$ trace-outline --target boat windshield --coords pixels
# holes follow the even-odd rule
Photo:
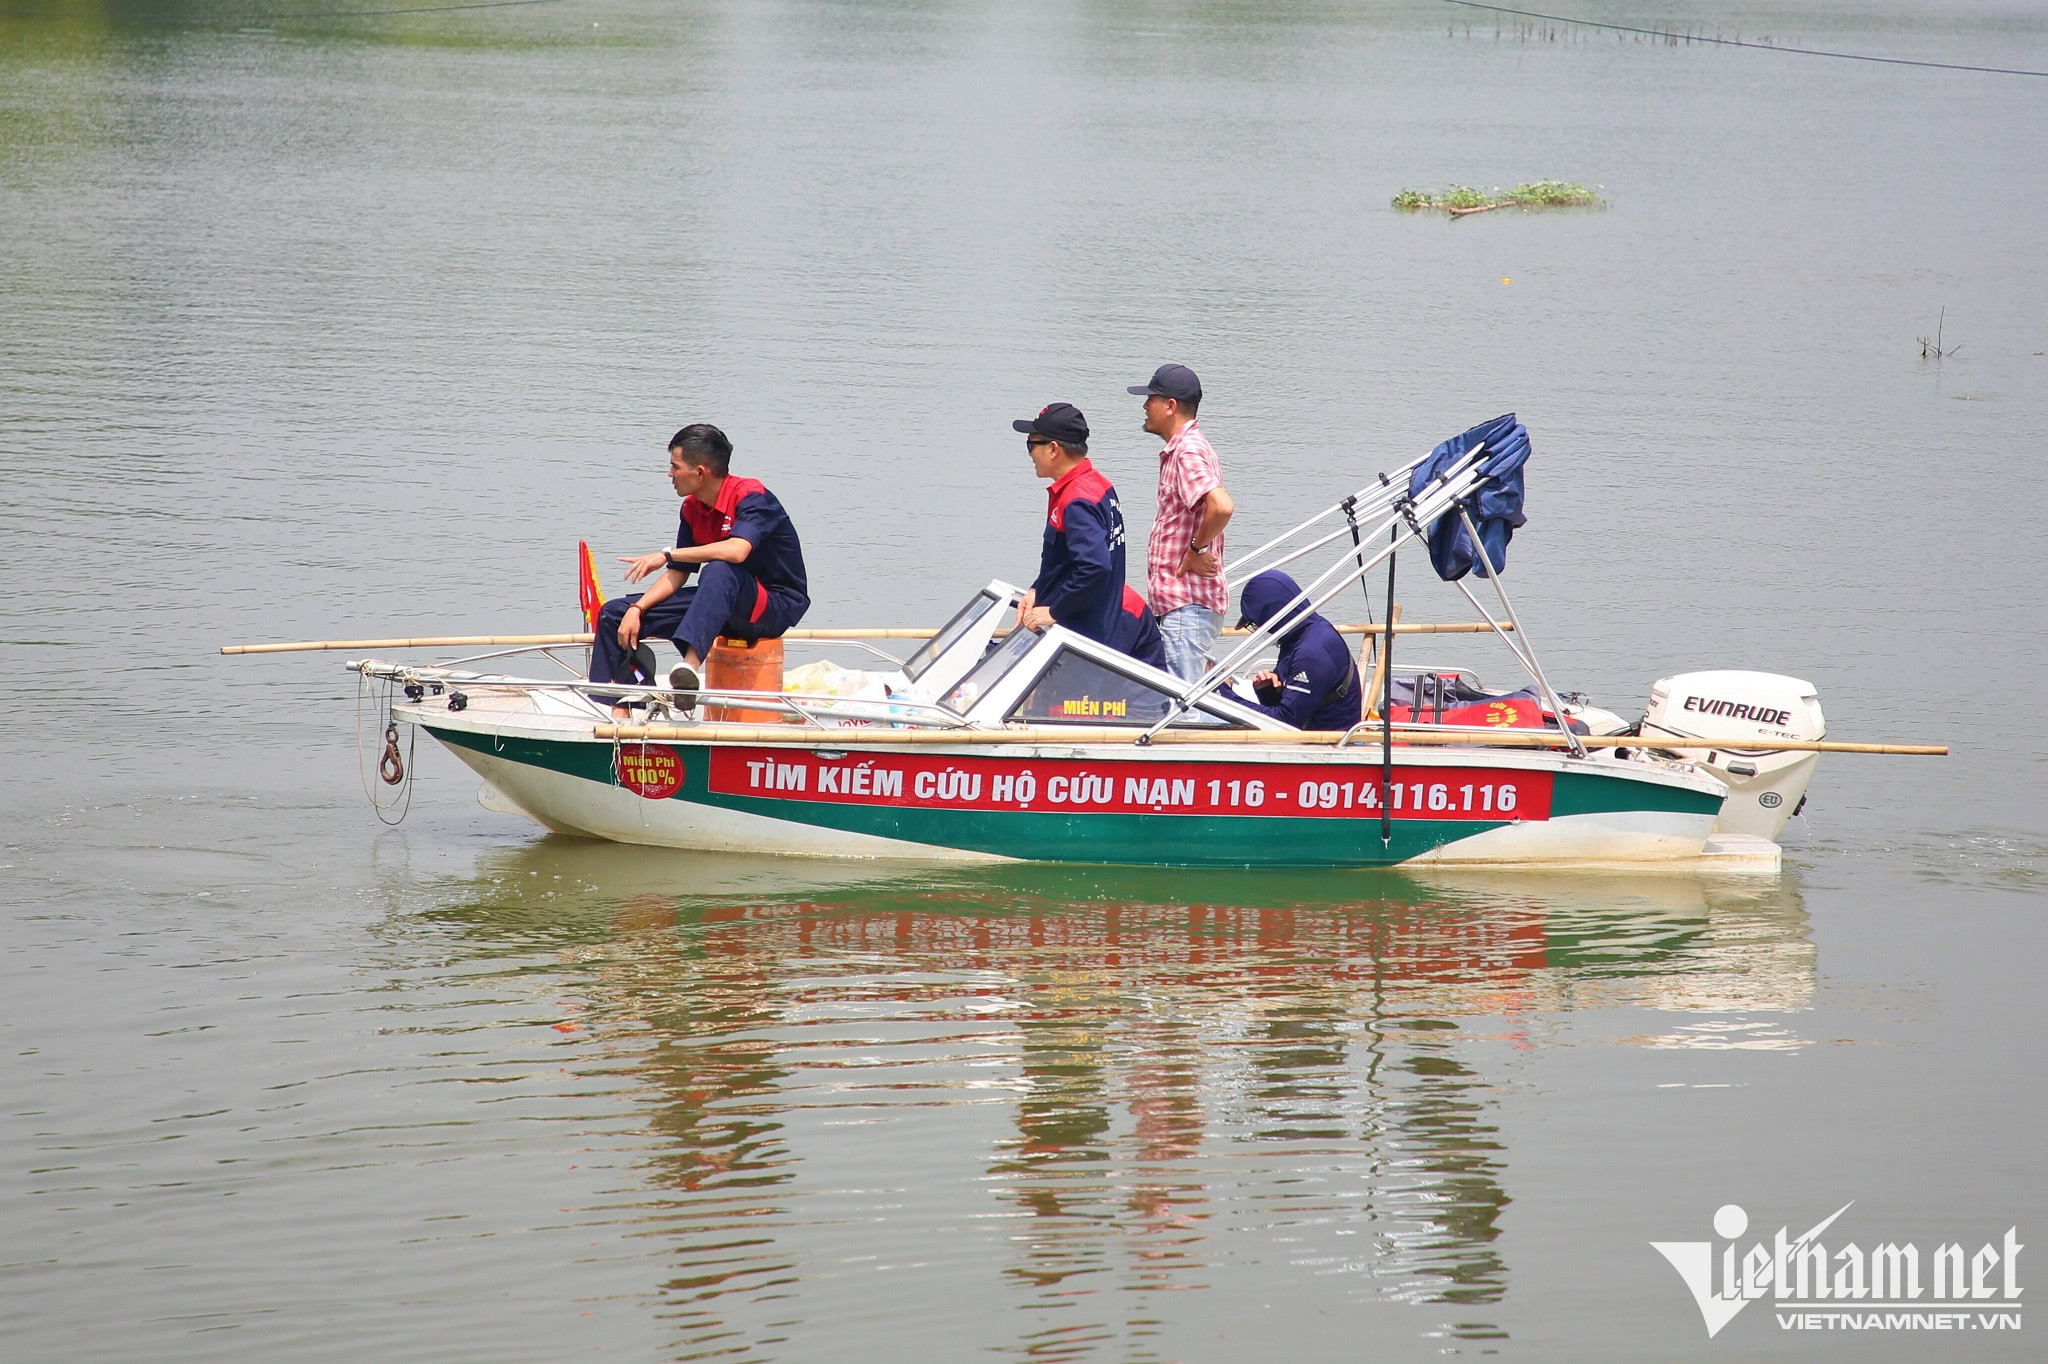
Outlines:
[[[999,647],[985,657],[940,703],[944,708],[957,714],[964,715],[1027,654],[1036,646],[1040,637],[1029,629],[1017,629],[1012,631]]]
[[[1033,724],[1063,724],[1148,726],[1166,717],[1173,698],[1166,688],[1121,671],[1069,647],[1064,647],[1006,718]],[[1232,727],[1239,723],[1199,708],[1176,719],[1173,727]]]
[[[942,627],[937,634],[914,653],[903,665],[904,676],[915,682],[973,626],[1001,604],[995,595],[983,590]]]

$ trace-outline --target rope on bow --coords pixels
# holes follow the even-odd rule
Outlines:
[[[363,788],[380,822],[393,826],[403,821],[409,809],[414,782],[414,757],[418,728],[411,728],[402,743],[393,712],[398,686],[390,677],[373,683],[368,676],[359,677],[357,701],[357,748]],[[380,721],[382,725],[381,753],[374,765],[375,776],[383,787],[397,788],[387,802],[377,782],[373,782],[371,756]]]

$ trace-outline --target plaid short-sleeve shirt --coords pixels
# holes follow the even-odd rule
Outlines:
[[[1188,604],[1198,604],[1221,613],[1227,612],[1230,598],[1223,574],[1213,578],[1177,573],[1178,565],[1200,527],[1207,493],[1223,486],[1217,456],[1196,422],[1191,422],[1162,449],[1156,516],[1148,543],[1148,594],[1153,612],[1158,616]],[[1221,561],[1224,551],[1223,536],[1218,535],[1210,547]]]

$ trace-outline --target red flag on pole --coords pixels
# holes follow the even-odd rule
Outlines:
[[[603,604],[603,597],[598,578],[595,557],[586,541],[579,541],[579,572],[578,595],[586,630],[595,633]]]

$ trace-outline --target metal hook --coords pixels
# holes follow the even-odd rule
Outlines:
[[[400,754],[398,734],[394,721],[387,721],[385,732],[385,749],[378,768],[381,779],[388,785],[396,786],[404,781],[406,775],[404,763]]]

